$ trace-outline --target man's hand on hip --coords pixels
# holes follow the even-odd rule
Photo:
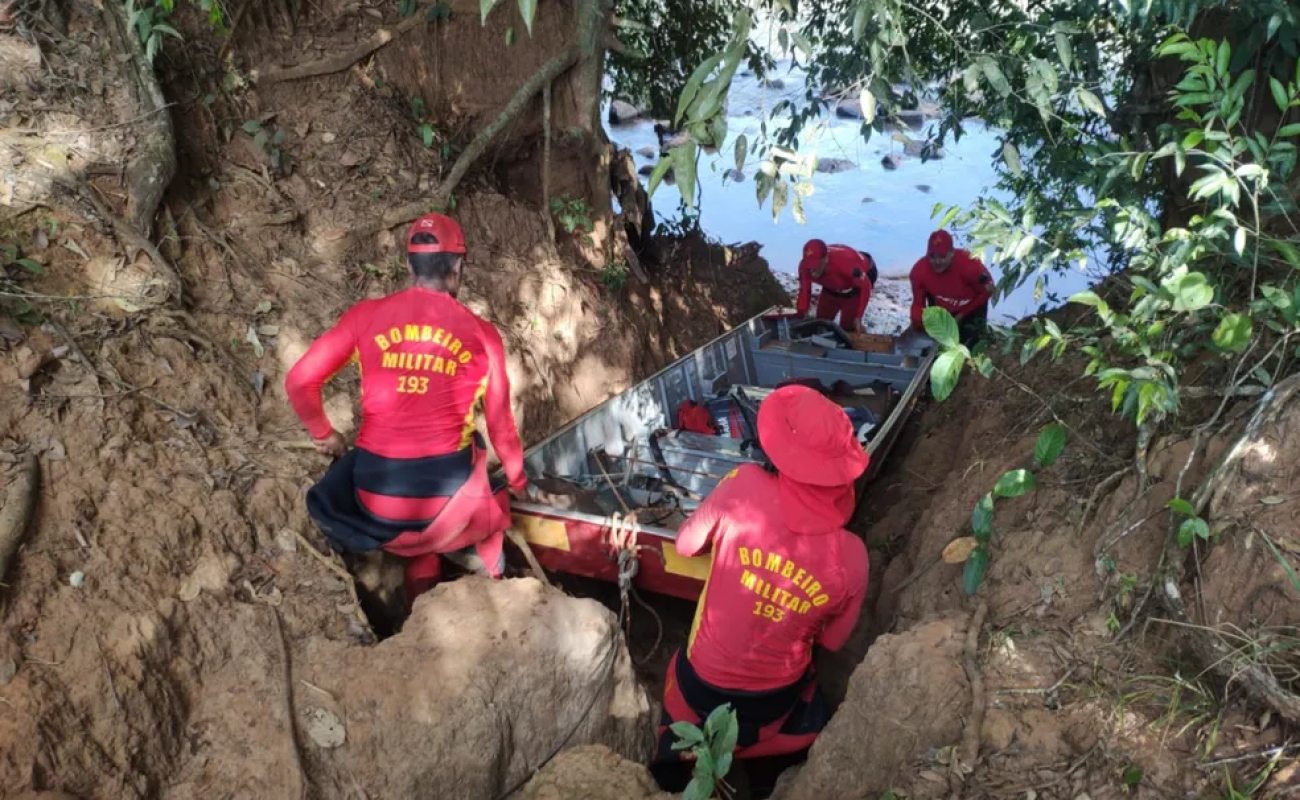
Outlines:
[[[336,458],[342,457],[346,450],[346,443],[341,434],[336,431],[323,439],[314,439],[313,444],[319,453]]]

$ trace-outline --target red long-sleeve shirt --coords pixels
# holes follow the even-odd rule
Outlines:
[[[842,527],[855,507],[853,486],[818,488],[768,473],[760,467],[747,464],[734,471],[703,501],[678,532],[674,548],[684,556],[712,551],[711,571],[699,601],[687,649],[689,662],[703,680],[717,688],[764,692],[796,683],[809,666],[814,642],[834,651],[845,645],[856,624],[867,588],[868,556],[863,541]]]
[[[379,299],[362,301],[347,311],[337,325],[319,338],[288,373],[285,386],[291,405],[314,439],[324,439],[334,431],[322,408],[321,387],[352,359],[360,365],[362,389],[362,421],[355,445],[384,457],[407,459],[449,454],[471,445],[479,404],[485,411],[488,434],[513,489],[522,490],[527,482],[523,466],[523,452],[510,405],[510,391],[502,340],[494,326],[478,317],[446,293],[415,287]]]
[[[960,319],[987,304],[992,295],[993,279],[983,263],[965,250],[954,250],[952,264],[943,274],[936,273],[927,258],[918,259],[910,272],[912,290],[911,320],[915,329],[922,330],[923,311],[927,304],[944,308]]]
[[[824,291],[840,292],[856,288],[862,293],[861,308],[865,309],[873,288],[868,276],[870,265],[865,257],[858,251],[845,245],[836,244],[828,246],[828,264],[825,273],[818,278],[813,278],[813,271],[819,264],[820,258],[809,257],[801,260],[798,268],[799,288],[796,309],[800,315],[806,314],[811,304],[811,287],[815,283],[821,286]]]

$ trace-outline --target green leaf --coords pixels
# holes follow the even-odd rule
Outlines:
[[[1101,299],[1094,291],[1086,291],[1077,293],[1068,298],[1068,302],[1093,307],[1098,307],[1104,303]]]
[[[1238,256],[1243,255],[1247,242],[1247,230],[1243,227],[1238,227],[1234,235],[1234,249]]]
[[[927,334],[938,343],[946,347],[957,347],[959,335],[957,322],[950,312],[938,306],[931,306],[923,310],[923,325]]]
[[[1003,157],[1008,168],[1015,177],[1021,177],[1024,173],[1023,167],[1019,153],[1015,146],[1009,142],[1003,144],[1002,151]]]
[[[1041,432],[1035,444],[1034,453],[1034,459],[1039,468],[1044,468],[1050,466],[1060,457],[1064,450],[1067,437],[1067,430],[1063,425],[1055,424],[1047,427]]]
[[[1071,69],[1073,58],[1072,47],[1068,37],[1064,32],[1057,30],[1054,35],[1059,58],[1064,68],[1068,73]]]
[[[1009,498],[1014,498],[1022,496],[1036,487],[1036,479],[1032,472],[1024,469],[1019,469],[1005,472],[997,482],[993,490],[993,494],[998,497]]]
[[[705,721],[704,730],[707,738],[718,732],[726,716],[730,711],[730,704],[725,704],[715,708],[708,716]]]
[[[269,140],[270,136],[267,130],[263,129],[258,131],[254,138],[254,146],[260,150],[264,150]]]
[[[244,122],[241,127],[244,132],[252,136],[262,130],[262,123],[257,120],[249,120]]]
[[[1226,83],[1228,75],[1228,69],[1231,57],[1231,47],[1229,42],[1226,38],[1220,42],[1217,54],[1216,72],[1219,78]]]
[[[1180,276],[1172,290],[1174,294],[1173,310],[1179,312],[1194,312],[1209,305],[1213,301],[1214,291],[1208,284],[1204,274],[1197,272],[1190,272]]]
[[[1097,96],[1086,89],[1080,88],[1076,89],[1075,93],[1078,100],[1086,109],[1104,118],[1106,117],[1105,107]]]
[[[670,729],[675,736],[680,740],[695,743],[704,742],[704,735],[700,728],[695,725],[688,722],[681,721],[670,724]]]
[[[855,9],[852,24],[852,37],[855,42],[860,41],[865,31],[866,26],[869,20],[871,6],[867,0],[860,0]]]
[[[1224,316],[1219,325],[1212,334],[1212,339],[1215,345],[1223,351],[1237,353],[1244,351],[1249,345],[1252,329],[1252,318],[1247,314],[1231,313]]]
[[[716,759],[714,770],[715,776],[719,779],[724,778],[728,773],[732,764],[734,756],[732,752],[726,752]]]
[[[516,39],[513,26],[506,28],[505,35],[505,42],[507,47],[512,46]]]
[[[812,47],[805,35],[797,31],[793,31],[791,37],[795,46],[798,50],[802,51],[806,59],[812,59]]]
[[[1283,84],[1275,77],[1270,77],[1270,87],[1272,95],[1279,110],[1285,115],[1289,105],[1289,98]]]
[[[533,22],[537,17],[537,0],[519,0],[519,15],[524,18],[524,26],[528,31],[529,36],[533,36]]]
[[[426,148],[431,148],[434,142],[434,131],[433,126],[429,123],[422,123],[419,128],[419,134],[423,143]]]
[[[781,179],[777,179],[774,184],[773,189],[772,214],[774,222],[779,218],[779,214],[784,208],[788,200],[788,183]]]
[[[960,207],[956,205],[952,205],[946,212],[939,222],[938,227],[941,228],[946,228],[957,216],[960,212]]]
[[[1185,548],[1190,546],[1195,538],[1198,537],[1204,540],[1208,540],[1210,536],[1209,527],[1205,520],[1198,517],[1193,517],[1184,521],[1180,526],[1178,532],[1178,539],[1180,546]]]
[[[686,787],[682,795],[682,800],[707,800],[712,796],[714,787],[706,784],[698,778],[693,777]],[[708,782],[712,785],[712,780]]]
[[[1196,512],[1190,502],[1182,498],[1173,498],[1167,502],[1167,507],[1176,513],[1189,517],[1196,517]]]
[[[1286,125],[1279,129],[1278,136],[1282,138],[1294,137],[1295,136],[1300,135],[1300,123],[1294,123],[1292,124]]]
[[[799,193],[795,193],[791,205],[792,215],[798,224],[803,225],[807,223],[806,214],[803,207],[802,197]]]
[[[990,539],[993,531],[993,517],[994,501],[992,493],[985,493],[976,504],[972,512],[971,522],[974,535],[979,542],[984,543]]]
[[[674,119],[674,125],[679,124],[685,113],[694,101],[704,80],[716,68],[723,58],[723,54],[719,53],[712,56],[699,65],[689,78],[682,91]]]
[[[481,18],[481,24],[485,24],[489,14],[495,6],[498,0],[480,0]]]
[[[28,258],[19,258],[15,263],[32,273],[37,274],[46,274],[46,268],[35,260]]]
[[[1270,244],[1293,268],[1300,269],[1300,251],[1290,242],[1282,240],[1271,240]]]
[[[655,167],[650,177],[648,191],[648,195],[652,197],[660,183],[673,166],[674,158],[671,152],[668,156],[662,157]]]
[[[742,171],[748,154],[748,140],[746,134],[742,134],[737,137],[734,144],[735,167],[737,171]]]
[[[1012,92],[1012,88],[997,62],[991,57],[985,56],[980,59],[980,66],[986,78],[997,93],[1003,97],[1009,96]]]
[[[965,593],[969,596],[974,595],[983,584],[990,560],[990,552],[986,544],[982,544],[971,553],[965,564],[963,575],[963,586]]]
[[[987,355],[979,354],[972,358],[973,365],[978,372],[985,378],[991,377],[994,371],[994,365],[992,361]]]
[[[956,386],[965,360],[963,354],[958,350],[946,350],[939,355],[933,363],[930,376],[932,392],[936,400],[941,402],[947,399],[952,393]]]
[[[1123,780],[1126,785],[1131,788],[1135,788],[1141,783],[1144,773],[1142,768],[1135,766],[1128,766],[1123,773]]]

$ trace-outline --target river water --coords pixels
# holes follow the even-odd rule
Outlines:
[[[736,75],[728,103],[728,143],[715,155],[702,155],[699,171],[701,228],[710,236],[730,245],[758,241],[774,273],[790,288],[796,284],[794,276],[804,242],[813,237],[871,252],[882,273],[864,320],[872,332],[895,332],[907,324],[911,295],[907,275],[913,263],[924,255],[927,238],[938,222],[930,215],[935,204],[969,206],[983,192],[1004,199],[993,187],[996,181],[994,162],[1001,150],[997,130],[971,120],[959,144],[948,141],[945,158],[924,162],[919,158],[903,157],[903,146],[886,134],[873,134],[869,143],[862,140],[859,121],[828,115],[817,125],[808,125],[801,139],[801,152],[815,150],[819,160],[844,159],[857,166],[842,172],[815,175],[815,193],[803,201],[808,224],[798,225],[787,208],[774,224],[770,199],[760,210],[752,177],[756,163],[752,156],[740,183],[723,175],[735,167],[733,142],[743,132],[752,144],[757,140],[762,119],[781,99],[803,100],[806,80],[786,62],[767,77],[781,81],[782,87],[763,85],[753,75]],[[990,318],[1001,324],[1012,323],[1087,287],[1097,277],[1075,272],[1051,276],[1048,293],[1036,302],[1032,282],[994,300]],[[651,120],[641,120],[630,125],[606,125],[611,140],[630,151],[659,147]],[[658,220],[680,218],[680,195],[676,186],[661,182],[652,201]],[[888,170],[880,162],[889,154],[898,160],[896,169]],[[638,166],[653,164],[657,158],[636,155]],[[913,139],[924,138],[924,129],[907,132]],[[990,264],[996,279],[1001,270]]]

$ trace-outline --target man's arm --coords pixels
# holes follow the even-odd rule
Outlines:
[[[491,323],[482,321],[483,338],[489,361],[487,385],[484,400],[484,409],[489,438],[504,469],[510,489],[521,492],[527,487],[527,478],[523,464],[523,452],[510,402],[510,387],[503,344],[499,333]]]
[[[956,318],[960,322],[966,317],[984,307],[992,297],[993,281],[991,275],[981,260],[970,255],[966,255],[959,266],[962,270],[962,275],[969,287],[976,293],[975,297]]]
[[[312,437],[317,440],[327,439],[335,432],[324,411],[321,398],[322,387],[354,357],[357,351],[357,344],[353,328],[353,311],[348,311],[336,325],[316,340],[286,375],[285,388],[290,404]]]
[[[799,292],[796,306],[796,310],[799,316],[805,316],[810,308],[811,302],[811,297],[812,277],[809,269],[805,268],[805,261],[801,261],[798,268],[797,272],[799,283]]]
[[[923,279],[919,274],[919,266],[914,266],[910,273],[909,277],[912,291],[911,318],[913,329],[920,332],[924,332],[923,319],[923,313],[926,302],[926,293]]]
[[[845,601],[836,615],[828,620],[818,638],[818,645],[832,651],[838,650],[846,644],[857,624],[866,593],[869,562],[865,547],[855,536],[854,543],[856,547],[852,555],[846,554],[849,563],[845,564],[849,574],[855,576],[855,583],[849,587]]]
[[[711,551],[714,539],[723,516],[722,512],[729,494],[727,482],[733,478],[737,471],[733,470],[719,482],[718,486],[710,493],[678,530],[675,542],[675,548],[680,555],[691,557]]]

